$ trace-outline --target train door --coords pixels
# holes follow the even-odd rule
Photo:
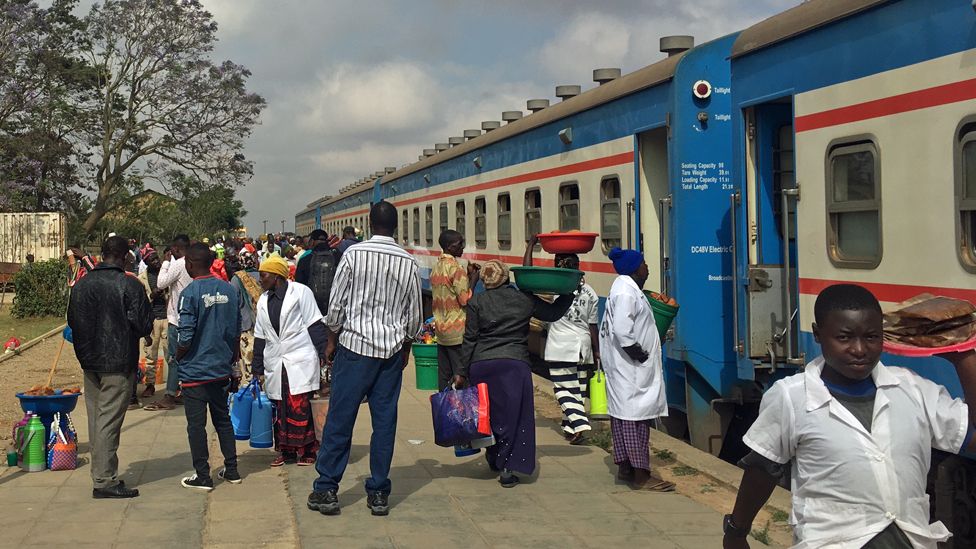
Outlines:
[[[675,287],[672,280],[673,266],[671,262],[674,230],[674,220],[669,172],[669,146],[668,129],[664,127],[640,133],[637,137],[640,208],[640,248],[649,266],[649,277],[644,289],[659,291],[671,295]],[[667,398],[669,405],[669,415],[661,420],[659,427],[672,436],[684,438],[688,435],[686,381],[686,370],[683,362],[664,353],[664,373]],[[661,343],[669,347],[673,347],[674,326]]]
[[[638,164],[640,203],[640,226],[638,227],[640,248],[650,268],[650,274],[645,288],[669,293],[669,254],[668,237],[671,233],[670,226],[671,215],[668,162],[668,141],[666,128],[659,128],[638,134]],[[629,239],[624,244],[628,247],[633,247]]]
[[[747,324],[741,349],[752,361],[775,371],[778,365],[803,364],[803,358],[798,352],[797,309],[798,297],[796,267],[796,204],[799,194],[794,171],[793,103],[789,98],[783,101],[755,106],[746,111],[747,151],[746,165],[747,179],[746,191],[748,226],[748,265],[745,284],[745,319]]]

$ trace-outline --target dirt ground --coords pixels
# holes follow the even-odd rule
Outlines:
[[[730,512],[735,500],[736,492],[726,485],[716,482],[705,473],[678,463],[671,457],[654,447],[652,434],[652,470],[662,478],[676,484],[676,491],[699,503],[724,514]],[[750,540],[752,547],[774,544],[787,547],[792,545],[792,530],[786,522],[787,518],[779,514],[773,515],[769,509],[762,509],[752,525],[754,534]],[[561,411],[552,394],[542,394],[540,389],[534,404],[539,414],[554,422],[553,427],[557,429],[561,420]],[[591,443],[598,441],[606,441],[609,448],[609,421],[592,421]]]
[[[24,413],[15,394],[45,383],[50,369],[63,339],[56,335],[32,347],[19,356],[0,362],[0,446],[6,448],[10,445],[13,425],[23,417]],[[82,372],[71,344],[66,342],[60,356],[52,385],[53,389],[62,389],[70,387],[81,387],[83,379]]]

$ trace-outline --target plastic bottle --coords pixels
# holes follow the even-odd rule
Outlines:
[[[46,451],[45,428],[39,417],[33,415],[25,426],[20,431],[22,440],[21,453],[23,457],[21,467],[25,472],[33,472],[44,471],[46,468]]]
[[[250,442],[250,446],[254,448],[271,448],[273,445],[273,419],[272,404],[270,400],[263,391],[259,391],[256,397],[251,404]]]

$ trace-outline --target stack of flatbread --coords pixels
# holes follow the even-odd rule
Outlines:
[[[884,314],[884,340],[919,347],[933,348],[958,344],[969,340],[976,336],[976,306],[967,301],[928,294],[921,294],[900,304]]]

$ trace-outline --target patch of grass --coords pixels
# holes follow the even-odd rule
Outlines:
[[[667,449],[660,449],[652,451],[655,456],[663,461],[669,462],[675,460],[675,454],[671,451]]]
[[[598,446],[609,453],[612,449],[612,437],[609,429],[593,429],[586,439],[588,444],[594,446]]]
[[[710,484],[706,484],[701,487],[700,492],[704,494],[705,493],[711,493],[716,491],[714,487]]]
[[[699,472],[696,468],[685,465],[677,465],[671,469],[672,473],[676,476],[694,476],[699,474]]]
[[[10,297],[8,294],[6,303],[0,310],[0,345],[11,337],[19,339],[22,345],[35,338],[55,328],[64,323],[64,319],[60,317],[36,317],[21,319],[16,319],[11,316],[11,306],[9,302]]]
[[[771,517],[773,522],[777,522],[781,523],[783,522],[787,522],[789,518],[789,514],[781,510],[776,509],[771,512]]]
[[[752,537],[761,543],[765,545],[770,545],[770,538],[769,533],[770,523],[768,520],[762,529],[753,529],[751,533]]]

